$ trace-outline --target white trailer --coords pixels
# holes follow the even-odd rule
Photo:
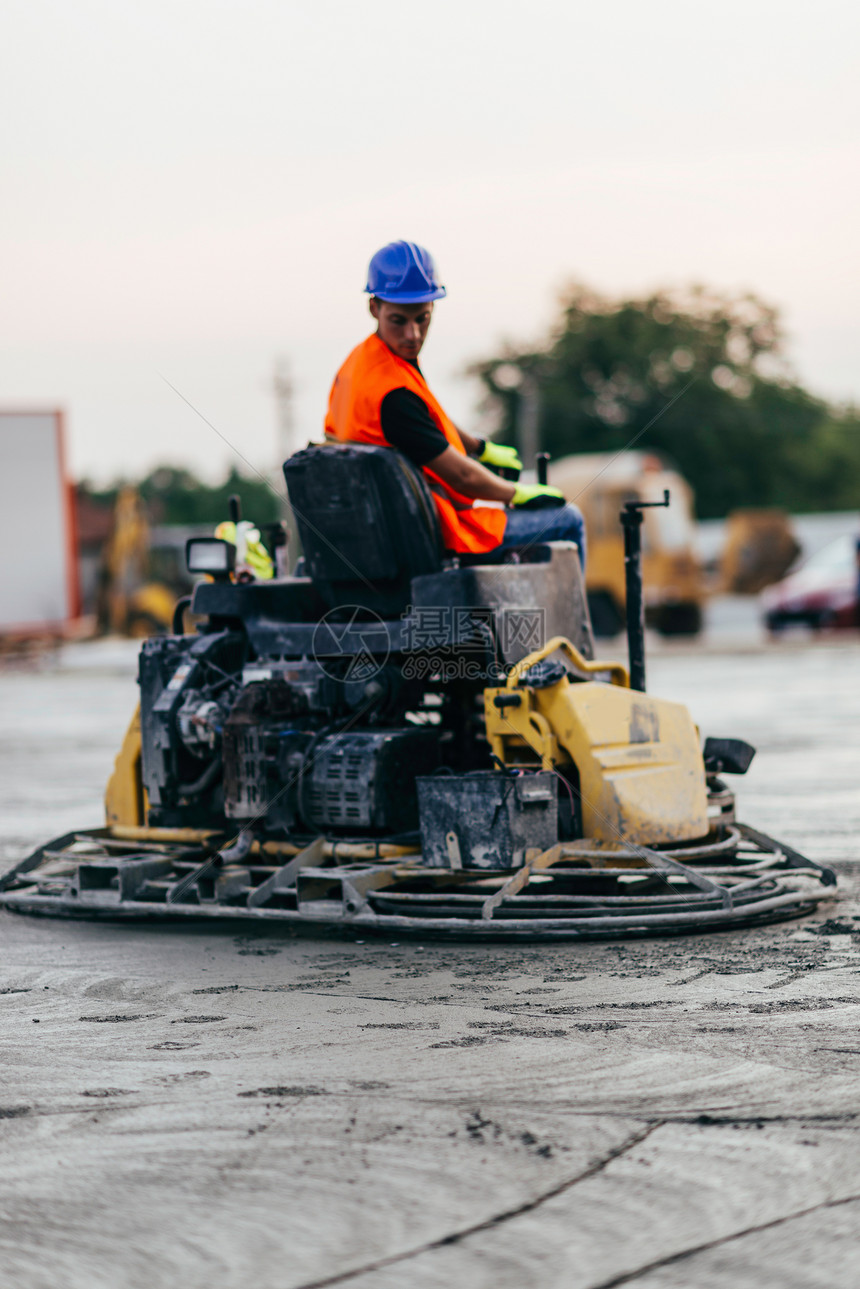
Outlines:
[[[65,469],[63,413],[58,410],[0,411],[0,634],[22,636],[61,633],[80,612],[75,527],[72,488]]]

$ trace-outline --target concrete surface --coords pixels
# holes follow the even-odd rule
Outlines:
[[[744,819],[839,867],[846,896],[811,919],[754,930],[625,944],[499,946],[365,942],[241,926],[116,926],[1,916],[0,1283],[22,1289],[248,1289],[449,1287],[602,1289],[632,1283],[641,1289],[854,1286],[860,1281],[860,1094],[860,913],[856,876],[860,847],[860,648],[856,639],[743,653],[671,648],[650,662],[651,689],[687,702],[705,732],[746,736],[761,750],[740,791]],[[0,865],[13,862],[38,840],[99,821],[101,788],[135,699],[129,652],[122,648],[68,656],[64,667],[0,674]]]

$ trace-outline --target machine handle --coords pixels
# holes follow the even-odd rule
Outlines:
[[[628,501],[623,504],[626,512],[630,513],[640,511],[646,508],[658,508],[669,507],[670,503],[670,490],[664,489],[662,501],[651,502],[641,501]],[[623,513],[620,517],[622,524],[630,522]]]
[[[613,661],[594,661],[586,660],[572,643],[564,637],[554,637],[540,649],[528,655],[513,667],[507,678],[506,686],[507,690],[513,690],[519,682],[522,673],[557,650],[565,652],[578,669],[588,674],[608,672],[612,675],[612,683],[621,687],[631,687],[627,669],[622,663]]]
[[[641,534],[643,519],[642,511],[647,508],[669,507],[671,493],[665,488],[662,501],[656,502],[637,500],[625,502],[619,518],[623,527],[624,540],[625,588],[626,595],[625,606],[628,648],[630,687],[643,693],[646,688],[645,645],[645,622]]]

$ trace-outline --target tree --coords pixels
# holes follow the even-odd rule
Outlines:
[[[860,506],[860,416],[856,410],[834,408],[805,390],[792,376],[784,357],[784,339],[776,309],[751,294],[727,296],[697,286],[685,291],[662,290],[643,298],[614,300],[576,284],[563,296],[561,319],[545,346],[531,351],[512,347],[471,367],[485,385],[485,401],[500,421],[500,440],[517,443],[528,391],[537,389],[539,445],[557,458],[575,452],[617,452],[629,447],[652,449],[673,462],[695,488],[698,512],[704,517],[720,516],[736,506],[780,506],[796,511]]]
[[[283,501],[261,476],[243,476],[233,467],[223,482],[215,485],[206,485],[185,468],[163,465],[153,470],[136,485],[146,504],[150,522],[155,524],[210,525],[214,528],[219,522],[229,518],[228,501],[231,494],[238,494],[242,500],[243,516],[259,526],[279,520],[283,514]],[[97,502],[113,505],[120,485],[97,492],[84,482],[80,489]]]

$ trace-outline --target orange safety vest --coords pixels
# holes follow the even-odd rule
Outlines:
[[[352,351],[338,372],[331,390],[325,425],[326,436],[342,441],[354,441],[390,447],[381,429],[381,407],[384,397],[395,389],[406,388],[418,395],[426,405],[432,419],[456,451],[466,454],[459,432],[430,391],[419,370],[393,353],[374,333]],[[457,492],[425,466],[424,474],[428,477],[438,511],[444,546],[456,552],[484,553],[500,546],[506,525],[506,511],[491,507],[474,507],[471,498]]]

